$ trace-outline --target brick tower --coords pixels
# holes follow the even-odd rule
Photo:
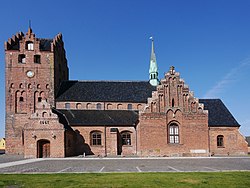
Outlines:
[[[5,117],[6,123],[5,135],[6,139],[6,154],[23,154],[24,151],[23,146],[24,142],[23,133],[23,129],[25,125],[30,123],[29,119],[31,114],[35,112],[36,105],[43,100],[46,100],[51,106],[55,106],[55,96],[62,80],[68,80],[68,70],[67,61],[64,48],[64,44],[62,38],[62,34],[58,34],[54,39],[48,39],[36,38],[30,27],[25,35],[21,31],[8,40],[5,44],[5,76],[6,84],[5,82],[6,94],[6,113]]]

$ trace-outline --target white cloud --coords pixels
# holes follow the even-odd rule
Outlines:
[[[234,82],[237,81],[237,77],[236,74],[242,69],[248,66],[250,66],[250,58],[247,58],[240,62],[239,66],[231,69],[220,81],[216,83],[214,87],[213,87],[208,91],[207,92],[203,98],[215,98],[219,97],[219,94],[225,90],[227,86],[228,86]]]

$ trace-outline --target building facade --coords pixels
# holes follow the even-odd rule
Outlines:
[[[26,34],[18,33],[5,42],[6,104],[6,154],[23,154],[26,158],[47,157],[61,157],[81,155],[112,156],[120,155],[127,156],[199,156],[222,155],[247,155],[247,143],[239,131],[240,126],[220,99],[197,99],[172,65],[162,80],[158,80],[158,71],[154,49],[154,43],[152,38],[152,48],[149,73],[149,81],[74,81],[68,79],[68,67],[61,33],[53,39],[36,38],[30,27]]]

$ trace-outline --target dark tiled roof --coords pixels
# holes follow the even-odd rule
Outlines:
[[[247,135],[246,140],[248,143],[248,147],[250,147],[250,136],[248,136]]]
[[[220,99],[199,99],[199,102],[204,104],[204,108],[206,111],[207,109],[209,114],[208,121],[208,125],[211,127],[240,127],[240,125],[238,123],[224,104]]]
[[[92,126],[102,126],[106,125],[111,126],[134,126],[138,123],[138,119],[139,117],[138,113],[134,111],[124,110],[58,110],[66,116],[67,120],[71,126],[74,125],[78,125],[82,126],[87,125]]]
[[[39,39],[40,43],[40,47],[39,47],[41,51],[51,51],[51,43],[54,41],[51,39]]]
[[[123,81],[64,81],[61,85],[59,91],[57,95],[56,101],[68,101],[91,102],[129,102],[142,103],[146,103],[148,98],[152,96],[152,91],[157,89],[155,87],[150,85],[150,83],[145,81],[121,82]]]

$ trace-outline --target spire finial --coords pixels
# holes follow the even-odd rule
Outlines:
[[[29,28],[31,28],[31,20],[29,20]]]
[[[27,32],[28,36],[31,36],[32,32],[31,25],[31,20],[29,20],[29,21],[28,34]]]

